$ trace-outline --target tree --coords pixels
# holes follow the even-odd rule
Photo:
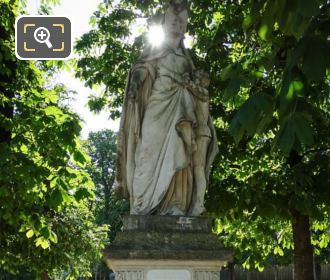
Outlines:
[[[87,171],[90,175],[95,185],[95,192],[96,198],[90,207],[90,211],[94,213],[96,220],[95,222],[99,225],[107,224],[110,229],[108,232],[108,241],[109,243],[113,242],[117,233],[122,229],[122,216],[129,213],[129,203],[125,200],[118,198],[112,189],[115,177],[116,155],[116,145],[117,135],[112,131],[108,129],[96,132],[91,132],[85,144],[86,149],[92,161],[87,165]],[[110,271],[104,263],[97,262],[93,265],[98,272],[108,273]]]
[[[84,167],[88,159],[79,142],[80,119],[61,103],[61,98],[67,91],[62,85],[50,86],[49,78],[56,69],[52,63],[46,63],[17,60],[14,53],[14,27],[15,17],[22,11],[18,1],[10,0],[0,0],[1,13],[0,20],[0,213],[0,268],[16,274],[23,266],[38,273],[38,278],[51,277],[65,273],[68,279],[81,275],[90,275],[89,268],[90,263],[100,258],[105,241],[107,228],[95,225],[93,216],[88,212],[88,201],[94,199],[93,184]]]
[[[330,3],[325,0],[295,0],[205,1],[197,0],[191,2],[189,33],[194,39],[191,53],[197,67],[208,69],[211,75],[210,93],[211,97],[211,113],[214,118],[218,134],[220,153],[214,165],[207,203],[209,212],[218,217],[222,237],[229,242],[234,229],[254,228],[245,245],[236,239],[236,251],[245,265],[262,269],[269,258],[283,255],[290,256],[290,252],[294,247],[295,280],[313,279],[313,244],[315,253],[321,253],[320,249],[325,248],[317,240],[326,230],[315,230],[317,224],[322,223],[328,229],[330,167],[329,160],[329,83],[330,53],[329,49]],[[106,88],[103,95],[93,97],[90,101],[90,107],[96,111],[104,107],[108,107],[113,118],[118,116],[123,97],[126,75],[131,64],[136,59],[144,40],[143,34],[130,41],[131,27],[137,18],[147,18],[156,13],[149,21],[150,25],[158,21],[164,1],[122,1],[116,4],[106,0],[93,15],[94,29],[82,36],[75,47],[82,57],[78,61],[77,76],[83,78],[89,86],[105,83]],[[312,226],[316,235],[310,238]],[[104,52],[96,52],[104,46]],[[261,246],[266,239],[268,244]]]
[[[238,33],[231,42],[237,45],[230,46],[231,63],[222,71],[221,80],[225,82],[224,99],[238,110],[230,120],[229,132],[244,150],[237,158],[236,164],[242,165],[241,171],[249,172],[242,176],[234,176],[231,189],[248,186],[259,199],[252,198],[253,211],[264,217],[269,210],[271,216],[291,219],[294,247],[295,279],[313,279],[313,252],[310,235],[310,219],[323,221],[327,217],[329,202],[326,187],[329,183],[329,153],[328,138],[329,115],[328,90],[329,79],[325,74],[329,65],[327,56],[329,46],[326,40],[329,2],[308,1],[308,5],[303,1],[254,1],[246,4],[244,13],[237,13],[241,18],[245,38]],[[242,193],[241,199],[247,199],[252,193]],[[250,209],[248,202],[242,209]],[[232,157],[228,165],[234,163]],[[317,45],[316,50],[311,47]],[[228,23],[233,21],[229,18]]]
[[[117,135],[112,131],[107,129],[97,132],[91,132],[86,143],[86,147],[89,155],[91,158],[91,162],[88,166],[87,171],[90,175],[95,185],[95,190],[96,198],[94,208],[97,223],[101,225],[106,224],[110,225],[109,240],[111,242],[115,239],[116,233],[122,228],[122,215],[128,213],[129,207],[128,202],[122,199],[117,198],[112,189],[115,177],[116,157],[116,145]]]

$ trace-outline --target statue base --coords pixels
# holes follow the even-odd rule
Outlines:
[[[125,216],[123,223],[123,231],[118,234],[114,243],[105,250],[104,258],[109,268],[115,272],[116,276],[116,280],[220,280],[220,269],[224,264],[232,259],[232,251],[223,247],[216,235],[212,234],[212,226],[213,220],[209,218],[199,217],[159,216]]]

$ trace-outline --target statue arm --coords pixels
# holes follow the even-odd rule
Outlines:
[[[155,76],[155,63],[151,61],[149,62],[140,62],[135,64],[130,71],[127,79],[127,83],[125,91],[125,95],[120,126],[118,135],[117,156],[117,166],[115,188],[118,195],[123,197],[132,199],[132,184],[133,172],[135,168],[134,156],[135,154],[137,140],[139,136],[144,112],[148,99],[151,94],[152,86]],[[128,100],[133,97],[133,102]]]
[[[206,87],[205,87],[198,82],[200,81],[191,80],[188,75],[184,75],[185,83],[186,88],[198,99],[203,102],[207,102],[209,98],[209,93]]]
[[[141,65],[138,66],[133,68],[131,74],[131,78],[129,82],[128,93],[127,93],[129,98],[135,100],[137,96],[137,95],[141,88],[143,84],[146,79],[148,74],[148,70],[145,66]]]

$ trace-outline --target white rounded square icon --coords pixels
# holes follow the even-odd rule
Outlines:
[[[70,18],[59,16],[39,15],[37,16],[21,16],[16,19],[15,30],[15,52],[18,59],[25,60],[61,60],[70,58],[72,51],[71,24]]]

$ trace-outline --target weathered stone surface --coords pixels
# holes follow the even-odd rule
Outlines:
[[[124,218],[123,232],[118,234],[116,240],[105,252],[105,258],[126,259],[174,259],[199,260],[216,259],[229,260],[232,254],[230,250],[224,248],[218,239],[216,235],[211,232],[212,228],[212,219],[200,217],[153,216],[129,216]]]
[[[193,279],[196,280],[219,280],[219,272],[217,271],[195,271],[194,274]]]
[[[146,271],[146,280],[155,280],[153,279],[162,280],[191,280],[192,278],[192,274],[190,270],[174,269],[171,270],[167,269],[168,270],[160,269],[153,269],[155,270],[150,270]]]
[[[136,270],[132,271],[118,271],[116,274],[116,280],[142,280],[144,278],[144,274],[143,270]]]
[[[156,270],[174,273],[176,271],[189,271],[190,280],[212,280],[219,279],[219,272],[221,267],[232,258],[232,254],[231,250],[224,248],[218,239],[216,235],[212,233],[212,219],[201,217],[156,216],[128,216],[124,218],[123,231],[117,235],[115,242],[106,249],[104,257],[108,266],[116,272],[117,279],[134,280],[138,279],[143,280],[149,280],[148,275],[152,275],[157,272],[149,272]],[[169,275],[165,273],[164,280]]]
[[[175,219],[170,216],[143,216],[133,215],[124,217],[123,231],[148,231],[181,232],[192,232],[196,233],[199,232],[203,232],[210,233],[213,225],[213,221],[211,218],[199,217],[190,217],[180,216]]]

